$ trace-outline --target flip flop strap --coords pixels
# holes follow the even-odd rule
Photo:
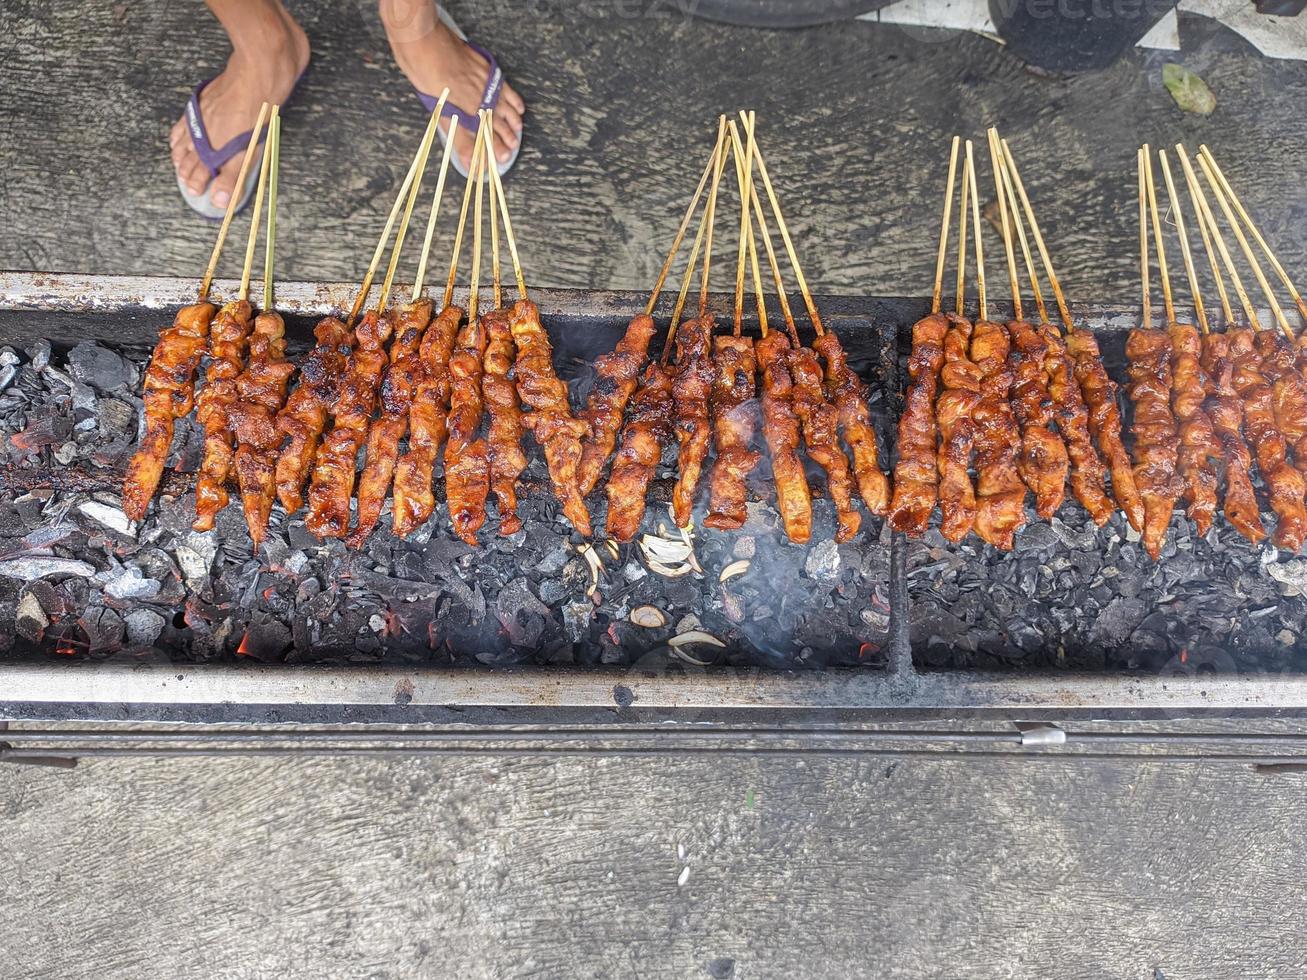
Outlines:
[[[239,153],[244,151],[253,135],[253,130],[249,130],[234,137],[221,147],[216,149],[212,145],[200,109],[200,95],[213,79],[208,79],[201,82],[194,90],[187,103],[185,111],[188,128],[199,159],[209,172],[211,178],[216,178],[222,166]]]
[[[503,86],[503,74],[493,54],[487,49],[471,40],[465,42],[471,49],[486,59],[490,71],[481,98],[479,109],[493,109],[498,106]],[[476,113],[471,113],[447,101],[441,112],[442,118],[457,117],[457,125],[466,130],[472,135],[476,135],[478,126],[470,121]],[[428,109],[434,109],[437,99],[423,93],[418,94]]]

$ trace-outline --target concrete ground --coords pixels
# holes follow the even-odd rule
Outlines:
[[[455,977],[1303,977],[1307,966],[1300,921],[1307,869],[1303,776],[1129,761],[762,759],[760,758],[92,761],[71,772],[0,766],[0,977],[424,976]],[[1267,62],[1228,37],[1185,23],[1194,45],[1181,58],[1211,83],[1220,104],[1211,118],[1180,114],[1159,82],[1162,54],[1135,54],[1106,73],[1069,82],[1036,78],[983,38],[858,24],[791,33],[765,33],[645,14],[648,5],[493,4],[455,6],[465,26],[494,47],[531,106],[524,153],[508,187],[530,275],[537,284],[641,289],[651,282],[719,110],[754,106],[815,286],[829,292],[905,294],[928,289],[946,138],[998,122],[1013,138],[1073,299],[1131,300],[1136,293],[1132,152],[1139,141],[1210,143],[1301,281],[1307,213],[1301,174],[1307,65]],[[0,10],[0,268],[198,275],[213,233],[176,200],[164,141],[189,87],[224,57],[219,32],[193,3],[17,3]],[[370,4],[296,4],[316,47],[314,66],[286,117],[279,272],[288,278],[355,278],[424,120],[389,59]]]

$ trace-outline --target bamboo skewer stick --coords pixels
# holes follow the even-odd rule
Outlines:
[[[263,309],[266,313],[274,308],[274,251],[275,241],[281,122],[279,113],[274,113],[270,126],[271,133],[268,152],[272,155],[265,240],[265,264],[263,288]]]
[[[958,252],[958,262],[955,283],[955,314],[960,317],[965,314],[965,280],[966,270],[965,257],[967,252],[968,232],[969,185],[967,178],[968,166],[964,160],[961,178],[961,191],[960,195],[958,233],[959,237]]]
[[[737,254],[737,269],[733,316],[733,332],[736,337],[741,336],[743,311],[747,249],[751,226],[748,194],[741,156],[733,154],[738,187],[740,195],[740,227]],[[734,121],[729,124],[733,136],[736,137]],[[749,136],[748,153],[752,151],[752,137]]]
[[[942,301],[942,288],[954,188],[958,153],[960,145],[960,137],[955,135],[952,139],[939,243],[937,251],[934,284],[931,309],[932,314],[940,312]]]
[[[825,330],[804,276],[790,235],[760,149],[755,139],[753,146],[753,158],[757,163],[759,174],[773,211],[782,240],[793,267],[799,289],[815,331],[819,337],[824,334]],[[746,125],[752,125],[753,114],[751,111],[745,119]]]
[[[1005,250],[1013,308],[1014,319],[1018,321],[1024,320],[1018,273],[1015,257],[1012,232],[1009,221],[1003,178],[999,161],[999,152],[995,143],[994,132],[992,128],[987,134],[987,140],[999,206],[1001,230]]]
[[[238,296],[243,302],[248,299],[251,275],[255,251],[259,235],[261,209],[267,183],[272,153],[266,148],[261,161],[259,176],[251,214],[251,221]],[[269,124],[269,131],[278,114],[279,106],[273,105]]]
[[[1228,325],[1234,323],[1234,315],[1217,256],[1206,221],[1200,206],[1191,173],[1186,171],[1186,187],[1196,217],[1196,221],[1216,286],[1225,323]]]
[[[1273,268],[1284,284],[1304,320],[1307,321],[1307,303],[1298,291],[1230,185],[1208,147],[1203,143],[1199,148],[1200,161],[1205,158],[1211,169],[1209,176],[1214,175],[1220,187],[1246,225],[1249,231],[1262,249]]]
[[[420,192],[421,185],[429,157],[430,150],[435,138],[438,122],[447,95],[443,93],[432,113],[422,141],[419,146],[417,169],[408,194],[405,206],[392,250],[376,309],[378,316],[383,312],[388,301],[398,266],[412,213]]]
[[[1206,223],[1250,325],[1255,330],[1261,330],[1261,325],[1233,261],[1219,226],[1216,221],[1201,185],[1189,159],[1187,152],[1182,144],[1176,144],[1176,150],[1182,164],[1191,193],[1197,202],[1202,216]]]
[[[1139,244],[1140,270],[1142,297],[1141,327],[1148,329],[1151,325],[1151,295],[1146,182],[1144,171],[1143,149],[1139,148],[1136,154],[1138,194]]]
[[[1050,323],[1036,268],[1026,235],[1020,207],[1006,163],[1000,151],[999,156],[999,164],[1014,226],[1027,271],[1037,312],[1042,324]],[[997,129],[991,130],[996,148],[1001,149]]]
[[[699,314],[701,318],[707,315],[709,282],[712,253],[712,244],[715,220],[715,210],[722,171],[720,168],[714,176],[706,207],[707,223],[704,245],[700,290]],[[726,116],[720,115],[719,120],[718,143],[724,145]]]
[[[1173,299],[1170,283],[1159,211],[1157,202],[1150,147],[1146,143],[1143,148],[1144,171],[1153,231],[1157,249],[1159,273],[1163,294],[1166,317],[1168,327],[1176,324]]]
[[[1000,141],[1007,169],[1020,199],[1053,293],[1061,317],[1068,332],[1074,331],[1074,325],[1059,282],[1013,156],[1008,141],[1002,138]]]
[[[465,228],[473,191],[473,176],[477,169],[482,146],[480,135],[481,124],[479,124],[473,154],[465,183],[464,193],[454,240],[452,256],[442,303],[442,307],[448,307],[452,301]]]
[[[1165,150],[1159,150],[1158,154],[1172,212],[1175,217],[1182,255],[1194,305],[1195,316],[1204,335],[1210,332],[1209,322],[1201,295],[1182,209]]]
[[[493,309],[502,309],[501,267],[499,249],[498,215],[496,186],[494,180],[488,180],[488,191],[489,223],[491,245],[493,298]],[[488,123],[487,130],[486,154],[493,152],[489,134],[493,131],[493,110],[484,110]]]
[[[485,169],[489,155],[484,138],[488,125],[483,113],[479,121],[474,165],[471,169],[469,179],[475,187],[474,207],[473,242],[471,261],[470,285],[467,314],[469,324],[479,317],[479,294],[481,263]]]
[[[202,278],[198,293],[198,303],[207,301],[218,261],[241,196],[239,192],[244,186],[250,164],[260,141],[259,136],[270,107],[268,102],[263,102],[251,134],[242,163],[238,171],[236,183],[223,218],[208,264]]]
[[[1206,159],[1200,153],[1198,163],[1211,186],[1217,202],[1226,218],[1270,306],[1274,317],[1281,330],[1290,341],[1294,340],[1294,334],[1286,318],[1283,310],[1262,269],[1261,264],[1244,234],[1239,221],[1232,211],[1218,182],[1215,178]]]
[[[761,336],[766,338],[769,328],[767,316],[764,290],[761,277],[754,230],[750,223],[748,246],[749,258],[751,266]],[[752,193],[753,187],[750,173],[746,181],[747,189]]]
[[[442,199],[451,158],[454,139],[445,141],[436,188],[434,192],[417,272],[411,295],[411,301],[416,302],[420,297],[426,274],[431,245]],[[460,118],[456,115],[451,118],[451,128],[457,128]]]
[[[681,285],[669,325],[668,333],[661,357],[661,362],[664,367],[668,364],[673,348],[673,341],[679,327],[691,284],[708,228],[712,220],[711,211],[712,199],[711,195],[701,215],[696,235],[682,279]],[[712,163],[714,168],[713,185],[717,185],[725,168],[727,150],[723,128],[719,126],[719,137],[713,153]]]
[[[799,345],[798,331],[784,286],[783,279],[778,260],[774,250],[761,201],[757,193],[756,184],[751,175],[750,180],[750,196],[760,236],[764,245],[787,332],[795,346]],[[737,139],[733,144],[736,153],[744,153],[743,146]],[[746,125],[746,132],[752,132],[753,128],[752,118]]]
[[[971,199],[971,206],[979,306],[979,319],[987,321],[987,310],[986,287],[980,219],[972,141],[966,140],[966,173]]]
[[[492,160],[488,166],[489,177],[495,185],[496,196],[500,207],[500,216],[503,222],[505,237],[508,245],[520,300],[527,300],[527,289],[521,265],[508,207],[497,165]],[[487,140],[487,145],[491,144],[493,140]]]
[[[652,314],[680,247],[704,192],[713,173],[714,164],[717,158],[717,148],[713,149],[699,182],[674,238],[672,246],[656,281],[645,309],[646,316]]]

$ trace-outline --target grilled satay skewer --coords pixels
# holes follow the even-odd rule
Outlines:
[[[350,529],[350,503],[355,487],[358,454],[368,437],[382,379],[389,363],[385,345],[394,332],[398,317],[395,311],[384,307],[402,247],[402,231],[393,250],[381,296],[376,306],[366,311],[355,331],[355,347],[350,354],[333,408],[333,425],[319,446],[312,473],[306,527],[319,538],[345,537]],[[403,200],[407,204],[404,221],[405,229],[437,127],[439,104],[434,111],[388,220],[346,325],[351,325],[368,297],[379,259]]]
[[[1021,432],[1021,448],[1017,466],[1022,480],[1034,496],[1036,514],[1047,521],[1056,513],[1064,499],[1070,463],[1067,447],[1054,427],[1054,402],[1051,395],[1048,365],[1049,345],[1045,332],[1024,318],[1011,228],[1009,219],[996,131],[992,128],[988,134],[989,150],[999,204],[1001,232],[1003,238],[1013,304],[1013,319],[1007,325],[1012,347],[1008,357],[1008,368],[1014,380],[1011,392],[1012,409]]]
[[[935,411],[936,395],[944,357],[943,343],[951,322],[941,311],[943,277],[960,139],[955,137],[951,146],[930,313],[913,325],[911,351],[908,363],[909,380],[898,425],[898,458],[893,475],[894,490],[888,518],[891,528],[917,537],[925,533],[938,499],[938,426]]]
[[[265,151],[256,191],[241,283],[237,299],[225,305],[219,312],[211,328],[210,357],[205,386],[196,399],[197,422],[205,429],[205,447],[196,483],[196,517],[192,528],[197,531],[207,531],[213,528],[217,514],[229,501],[227,486],[236,447],[231,424],[231,413],[241,396],[235,382],[243,369],[252,326],[253,310],[248,300],[250,276],[271,155]],[[269,121],[269,127],[277,117],[279,107],[273,106]]]
[[[1110,473],[1112,495],[1135,530],[1143,530],[1144,506],[1136,484],[1132,464],[1121,437],[1121,419],[1117,399],[1117,387],[1106,372],[1096,338],[1090,330],[1075,326],[1007,140],[1000,139],[1006,171],[1020,200],[1066,331],[1065,344],[1074,364],[1074,374],[1089,415],[1089,427]]]
[[[842,542],[850,540],[861,527],[861,517],[854,502],[856,491],[848,459],[839,439],[841,409],[828,396],[816,351],[799,343],[795,332],[788,360],[793,386],[793,406],[801,421],[807,455],[826,471],[828,492],[836,509],[838,526],[835,540]],[[818,341],[828,335],[806,282],[788,229],[754,134],[755,118],[751,111],[745,121],[750,141],[749,156],[750,165],[755,160],[798,285]],[[847,413],[854,423],[851,441],[859,446],[869,488],[877,480],[885,480],[877,462],[874,433],[868,425],[864,431],[859,425],[870,422],[861,388],[850,402],[846,360],[837,340],[825,345],[836,363],[842,366],[839,389],[846,402]],[[871,492],[874,499],[883,500],[882,488]],[[764,222],[763,235],[770,239]],[[793,325],[791,316],[786,325]]]
[[[265,238],[265,265],[263,287],[263,311],[255,319],[246,369],[234,381],[240,397],[230,410],[232,431],[237,445],[234,463],[248,529],[256,552],[264,539],[275,495],[275,467],[281,440],[276,424],[276,415],[285,402],[290,379],[296,368],[285,357],[285,324],[274,308],[273,275],[280,146],[280,119],[274,110],[267,152],[271,160],[268,191],[268,214]]]
[[[237,203],[234,194],[226,211],[194,304],[179,309],[171,326],[161,330],[145,374],[143,411],[145,419],[140,445],[128,464],[123,489],[123,510],[131,520],[143,519],[160,481],[174,435],[176,419],[186,417],[194,407],[196,373],[208,342],[211,324],[219,308],[208,299],[213,276]],[[263,103],[237,177],[237,186],[242,186],[259,142],[258,136],[270,106]]]
[[[614,456],[607,488],[608,506],[606,521],[606,535],[618,541],[629,541],[635,536],[644,517],[648,485],[662,456],[663,447],[672,434],[674,424],[672,390],[675,373],[666,363],[671,351],[708,223],[708,210],[705,206],[691,250],[670,322],[662,359],[649,362],[631,400],[620,438],[620,446]],[[718,175],[725,165],[724,142],[719,139],[710,158],[711,172]]]

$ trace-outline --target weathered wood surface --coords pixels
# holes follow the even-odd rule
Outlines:
[[[988,760],[753,759],[359,760],[90,761],[73,772],[14,768],[0,785],[0,880],[6,883],[6,927],[0,934],[0,959],[5,977],[419,976],[468,978],[657,977],[1100,978],[1301,977],[1307,969],[1300,922],[1307,865],[1303,776],[1141,763],[1040,763]]]
[[[674,4],[454,4],[466,29],[492,47],[529,104],[524,151],[507,187],[531,280],[540,285],[647,289],[700,170],[717,111],[753,106],[814,286],[827,291],[891,295],[924,294],[930,281],[946,140],[956,130],[978,138],[994,122],[1011,137],[1073,299],[1132,301],[1137,293],[1133,153],[1139,141],[1210,143],[1297,278],[1307,281],[1307,194],[1301,176],[1307,64],[1263,60],[1222,33],[1194,45],[1182,59],[1208,79],[1220,103],[1207,119],[1179,112],[1159,81],[1163,54],[1137,52],[1107,72],[1065,82],[1031,76],[999,46],[978,37],[856,23],[789,32],[756,31],[688,20]],[[165,139],[192,85],[221,66],[227,45],[215,22],[195,3],[20,3],[0,7],[0,169],[0,268],[199,275],[214,229],[185,209],[176,194]],[[424,112],[392,61],[371,4],[295,3],[316,51],[310,71],[286,114],[278,269],[285,277],[355,279],[421,133]],[[1207,27],[1185,18],[1186,42]],[[724,229],[721,256],[734,255],[729,227]],[[231,248],[222,267],[230,275],[241,249]]]

